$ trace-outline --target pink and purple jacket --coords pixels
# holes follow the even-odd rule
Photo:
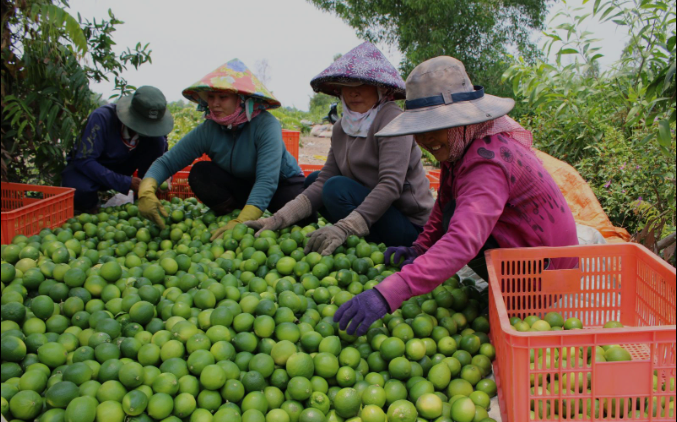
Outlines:
[[[413,246],[419,253],[413,264],[403,267],[402,271],[383,280],[376,288],[385,297],[393,311],[409,298],[428,293],[455,274],[476,256],[492,234],[501,248],[578,245],[578,240],[573,215],[555,182],[532,151],[504,133],[500,133],[472,141],[463,157],[455,163],[443,163],[439,195],[428,221]],[[456,199],[456,208],[448,228],[442,227],[443,213],[446,204],[452,199]],[[572,268],[572,262],[552,260],[549,269]]]

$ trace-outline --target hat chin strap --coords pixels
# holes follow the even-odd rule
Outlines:
[[[429,97],[427,97],[410,100],[405,101],[405,106],[407,110],[411,110],[434,106],[445,104],[452,104],[458,102],[470,101],[482,98],[484,95],[484,87],[476,85],[473,87],[475,91],[469,92],[465,92],[446,94],[441,94]]]

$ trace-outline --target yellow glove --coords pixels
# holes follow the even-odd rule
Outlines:
[[[140,185],[138,195],[138,205],[139,213],[145,218],[153,222],[163,230],[165,227],[165,223],[160,214],[167,218],[169,215],[165,208],[155,194],[158,184],[156,180],[152,178],[144,178]]]
[[[241,224],[248,221],[259,219],[262,215],[263,211],[256,207],[250,205],[246,205],[242,210],[237,218],[230,221],[224,226],[215,230],[210,240],[213,241],[221,237],[224,232],[233,228],[238,224]]]

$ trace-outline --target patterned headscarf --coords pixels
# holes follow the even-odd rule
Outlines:
[[[465,126],[461,126],[448,129],[448,138],[450,153],[448,161],[453,163],[459,160],[463,155],[468,147],[474,140],[483,138],[500,133],[506,133],[521,144],[528,148],[532,146],[533,140],[533,136],[531,132],[525,129],[513,119],[507,116],[503,116],[499,118],[478,124]]]
[[[240,94],[240,97],[241,102],[232,114],[222,117],[217,117],[208,111],[205,115],[205,119],[214,121],[220,125],[225,126],[231,129],[252,120],[262,112],[265,108],[256,106],[256,102],[251,98],[246,98]]]
[[[371,109],[364,113],[361,113],[350,110],[346,104],[342,94],[340,97],[343,107],[343,114],[341,120],[341,125],[345,133],[349,135],[349,136],[367,138],[369,130],[382,106],[389,101],[393,100],[394,95],[391,90],[387,90],[382,88],[377,88],[379,97],[378,101]]]

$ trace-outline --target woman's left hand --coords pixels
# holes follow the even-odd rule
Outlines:
[[[242,224],[247,221],[255,220],[261,217],[264,212],[254,206],[246,205],[242,210],[237,218],[230,221],[224,226],[217,229],[213,232],[210,241],[214,242],[213,241],[217,239],[222,237],[225,232],[232,229],[238,224]]]
[[[338,322],[340,330],[346,330],[347,334],[360,336],[366,334],[370,326],[389,312],[389,306],[385,298],[375,289],[371,289],[359,294],[341,306],[334,315],[334,322]]]

